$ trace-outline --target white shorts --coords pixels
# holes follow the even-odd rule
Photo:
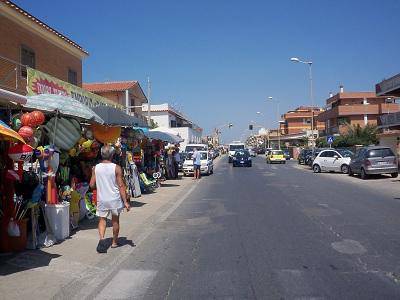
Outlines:
[[[119,208],[119,209],[99,210],[98,211],[97,209],[96,214],[98,217],[107,218],[111,215],[110,214],[114,216],[119,216],[120,214],[123,210],[123,208]]]

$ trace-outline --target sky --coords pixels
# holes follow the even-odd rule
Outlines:
[[[146,91],[146,78],[150,75],[152,86],[152,104],[168,102],[178,107],[204,130],[204,135],[210,134],[214,128],[233,123],[232,129],[222,128],[222,137],[224,142],[243,139],[252,132],[247,129],[250,122],[269,128],[277,128],[277,103],[266,100],[271,96],[279,102],[279,112],[283,113],[302,105],[311,105],[308,72],[308,66],[291,62],[290,56],[313,61],[314,104],[323,106],[330,92],[337,93],[341,84],[345,91],[374,91],[375,84],[400,72],[399,50],[400,46],[400,0],[307,0],[253,1],[218,0],[186,1],[108,1],[102,0],[70,1],[38,0],[34,1],[14,0],[15,3],[81,45],[91,54],[83,63],[83,82],[138,80]]]

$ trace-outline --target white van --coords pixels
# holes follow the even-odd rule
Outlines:
[[[233,159],[233,156],[237,150],[244,150],[245,148],[245,144],[239,141],[235,141],[231,143],[230,143],[228,147],[229,155],[229,163],[232,163]]]
[[[207,175],[213,174],[213,161],[208,151],[199,151],[200,154],[201,164],[200,170],[202,175],[206,174]],[[186,157],[183,167],[184,176],[188,176],[194,173],[193,159],[192,158],[193,153],[189,153]]]

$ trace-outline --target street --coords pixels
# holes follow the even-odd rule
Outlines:
[[[391,179],[372,179],[367,182],[339,174],[315,174],[293,161],[283,165],[266,165],[263,157],[254,158],[253,168],[232,168],[224,158],[218,163],[213,176],[202,178],[191,193],[187,194],[180,205],[140,241],[135,241],[137,246],[110,268],[108,273],[97,277],[89,286],[84,287],[84,293],[77,286],[78,280],[64,287],[54,298],[78,298],[82,296],[99,299],[204,299],[217,298],[254,299],[392,299],[400,297],[400,268],[398,263],[400,254],[400,201],[393,189],[378,190],[374,188],[381,184],[398,185],[398,181]]]

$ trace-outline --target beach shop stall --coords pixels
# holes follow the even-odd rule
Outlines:
[[[13,188],[5,201],[16,212],[7,218],[16,217],[21,220],[21,213],[30,212],[29,235],[24,246],[33,249],[43,246],[49,246],[69,236],[71,225],[76,227],[83,210],[86,214],[86,201],[89,196],[88,182],[91,174],[91,165],[98,155],[100,144],[85,138],[89,133],[88,127],[92,124],[104,123],[102,119],[87,107],[74,99],[56,95],[39,95],[26,98],[26,102],[20,107],[11,109],[9,123],[14,131],[19,134],[27,144],[12,144],[8,150],[8,157],[15,162],[7,165],[8,182],[8,186]],[[4,252],[11,250],[22,250],[10,247],[10,243],[3,243],[0,248]],[[95,202],[95,195],[91,194],[90,203]]]

